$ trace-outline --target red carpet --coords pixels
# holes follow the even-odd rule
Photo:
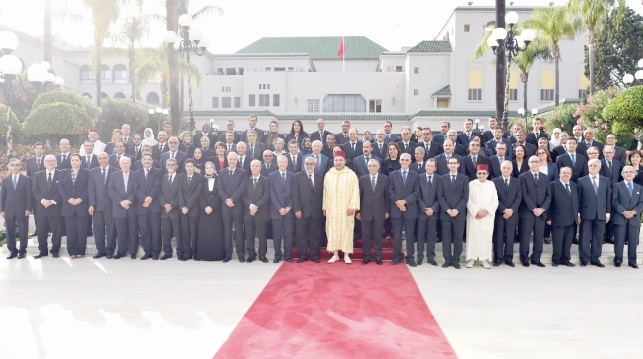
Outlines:
[[[305,262],[301,264],[283,263],[228,339],[216,354],[215,358],[449,358],[458,358],[431,313],[406,265],[391,266],[388,262],[381,266],[375,264],[363,265],[359,261],[349,265],[339,262],[334,264]]]

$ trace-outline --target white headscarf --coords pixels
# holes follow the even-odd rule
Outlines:
[[[144,133],[148,131],[149,130],[151,134],[150,136],[145,136],[143,140],[142,141],[142,145],[147,145],[154,146],[158,144],[159,143],[155,140],[153,130],[150,128],[146,128],[144,132]]]

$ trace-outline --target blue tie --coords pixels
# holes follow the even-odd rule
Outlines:
[[[407,174],[406,171],[403,171],[402,173],[403,185],[407,184],[406,183],[407,178]]]
[[[575,167],[576,162],[575,158],[575,154],[571,154],[571,158],[573,166]]]
[[[632,196],[633,190],[632,184],[631,182],[627,184],[628,189],[630,197]],[[14,183],[14,189],[15,187],[15,181]]]
[[[17,188],[17,176],[14,175],[13,178],[13,184],[14,192]],[[631,195],[631,190],[630,193]]]

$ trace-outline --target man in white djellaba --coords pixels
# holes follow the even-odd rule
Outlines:
[[[467,204],[467,219],[466,230],[467,234],[466,247],[466,264],[467,268],[472,268],[476,260],[479,260],[482,266],[487,269],[491,268],[490,263],[493,258],[493,246],[492,242],[494,227],[494,223],[495,213],[498,206],[498,197],[496,188],[492,181],[488,181],[489,171],[488,165],[484,164],[477,165],[477,179],[469,182],[469,198]]]

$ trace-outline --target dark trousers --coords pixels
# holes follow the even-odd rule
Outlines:
[[[21,216],[15,217],[5,218],[5,220],[7,231],[7,247],[12,254],[18,253],[25,254],[27,250],[28,242],[28,226],[29,216]],[[16,244],[16,238],[15,236],[16,230],[17,228],[20,241],[20,248],[18,251]]]
[[[545,224],[544,212],[540,217],[522,218],[519,219],[519,231],[520,245],[519,249],[521,262],[528,262],[530,258],[529,255],[529,245],[532,233],[533,231],[533,248],[531,258],[531,263],[536,263],[541,261],[541,257],[543,250],[543,239]]]
[[[253,219],[244,221],[244,226],[246,238],[245,241],[245,250],[249,258],[256,259],[257,253],[255,250],[255,237],[258,237],[259,241],[259,245],[258,250],[259,257],[265,257],[267,250],[267,237],[266,232],[268,225],[268,220],[259,220]]]
[[[430,217],[420,213],[418,220],[417,246],[418,262],[422,261],[424,256],[424,247],[426,243],[426,256],[428,261],[431,261],[435,259],[435,246],[437,238],[437,228],[438,224],[437,213]]]
[[[291,259],[292,247],[292,237],[293,219],[289,217],[282,217],[278,219],[272,219],[273,238],[275,254],[275,259],[281,260],[282,258],[287,259]],[[283,239],[283,246],[284,248],[282,253],[281,245]]]
[[[295,219],[295,224],[297,247],[299,258],[307,259],[307,248],[310,247],[310,258],[315,259],[319,259],[320,255],[321,218],[315,218],[311,217],[303,217],[300,219]]]
[[[75,255],[85,255],[87,244],[87,224],[90,220],[89,216],[78,216],[74,215],[74,216],[65,217],[66,228],[67,248],[68,253],[70,256]]]
[[[628,264],[631,265],[636,263],[637,258],[636,249],[638,244],[639,238],[640,227],[636,226],[636,227],[629,224],[618,225],[614,225],[615,233],[614,253],[615,252],[614,264],[621,264],[623,261],[624,242],[627,238],[628,244]]]
[[[114,222],[112,216],[111,211],[95,211],[92,217],[94,237],[98,254],[113,255],[116,245],[116,237],[114,229]]]
[[[579,244],[579,253],[581,262],[589,262],[594,263],[598,262],[602,253],[602,245],[606,221],[597,219],[593,220],[587,220],[583,219],[580,225],[581,229],[580,234],[581,234]]]
[[[149,213],[147,214],[138,215],[138,219],[139,231],[141,239],[141,244],[145,253],[154,256],[159,256],[161,249],[161,235],[160,214],[154,213]]]
[[[245,241],[245,236],[243,218],[243,214],[238,214],[228,207],[224,205],[222,211],[222,215],[224,231],[224,239],[225,255],[227,259],[231,259],[233,251],[232,240],[234,229],[236,249],[238,257],[241,257],[245,255],[244,243]]]
[[[133,209],[123,218],[114,218],[118,243],[117,254],[124,257],[128,252],[134,256],[138,251],[137,238],[137,221]]]
[[[494,229],[494,239],[493,243],[494,257],[494,262],[499,264],[504,262],[509,263],[513,262],[514,243],[516,227],[516,223],[510,224],[510,222],[504,219],[502,215],[497,214],[495,218]]]
[[[50,231],[52,234],[52,243],[51,254],[59,253],[61,245],[61,236],[59,230],[60,220],[61,222],[60,212],[56,213],[50,213],[47,215],[41,215],[36,222],[36,229],[40,255],[44,256],[48,255],[48,237]]]
[[[417,219],[415,218],[409,219],[402,217],[399,218],[392,218],[391,220],[393,227],[393,237],[394,243],[393,247],[394,253],[394,259],[402,259],[402,238],[402,227],[404,226],[406,238],[406,260],[414,260],[415,249],[414,248],[414,234],[415,226]]]
[[[190,217],[189,215],[181,214],[180,217],[180,221],[181,235],[177,239],[177,256],[192,259],[190,258],[196,257],[196,245],[197,235],[198,217]]]
[[[571,259],[571,248],[574,232],[575,224],[565,226],[552,226],[552,240],[553,248],[552,263],[560,263],[569,262]]]
[[[374,258],[381,260],[382,258],[382,237],[385,220],[362,220],[362,237],[363,245],[364,259],[371,259],[371,244],[373,244],[374,250]]]
[[[178,218],[176,219],[164,218],[161,220],[162,236],[162,245],[164,254],[172,256],[173,251],[171,241],[173,237],[177,239],[181,236],[180,226],[180,222]]]
[[[446,263],[453,264],[459,263],[462,252],[465,226],[465,221],[456,221],[453,217],[448,219],[441,219],[442,237],[443,255]]]

